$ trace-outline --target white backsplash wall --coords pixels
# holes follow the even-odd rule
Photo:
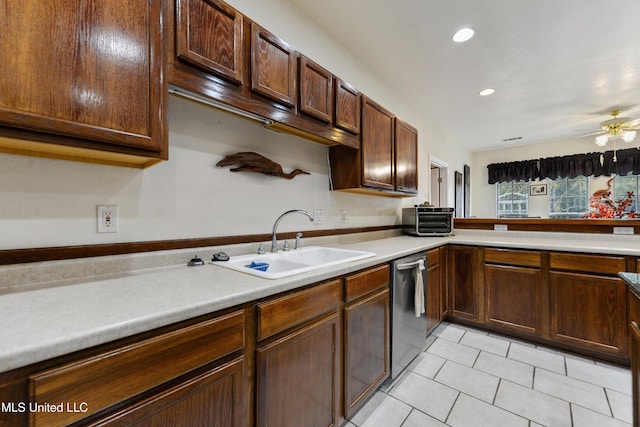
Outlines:
[[[176,97],[171,96],[169,104],[170,160],[143,170],[21,156],[0,154],[0,249],[8,249],[206,237],[245,234],[269,233],[277,216],[289,209],[324,209],[324,224],[315,225],[301,215],[293,215],[280,222],[279,231],[289,231],[391,225],[399,222],[397,212],[401,204],[413,201],[349,194],[329,191],[328,167],[326,161],[327,147],[266,129],[259,124]],[[312,175],[300,175],[290,180],[253,173],[231,172],[229,167],[221,168],[214,165],[226,155],[244,151],[254,151],[280,164],[286,172],[299,167]],[[119,205],[119,233],[97,234],[96,206],[100,204]],[[340,213],[343,208],[347,210],[348,223],[341,223]]]

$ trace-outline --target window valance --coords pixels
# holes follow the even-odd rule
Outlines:
[[[497,163],[488,165],[488,184],[494,184],[498,182],[521,181],[529,181],[548,178],[554,179],[567,177],[572,178],[579,176],[594,176],[625,175],[629,173],[640,174],[640,148],[630,148],[632,149],[619,150],[615,152],[616,161],[614,161],[614,151],[586,153],[512,162]]]
[[[597,152],[592,153],[543,158],[540,159],[540,170],[539,179],[549,178],[553,179],[562,178],[575,178],[578,176],[598,176],[607,175],[601,159],[603,153]]]
[[[614,153],[613,151],[604,152],[604,158],[603,163],[606,171],[606,175],[610,175],[614,174],[623,176],[629,173],[640,174],[640,149],[636,148],[632,148],[630,149],[618,150],[615,154],[617,158],[615,162],[613,161]]]
[[[519,180],[527,181],[536,179],[539,175],[538,160],[525,160],[527,161],[508,162],[488,165],[489,179],[489,184],[494,184],[498,182],[521,181]]]

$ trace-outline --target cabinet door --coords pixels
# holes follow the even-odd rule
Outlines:
[[[288,44],[255,23],[252,23],[251,54],[252,62],[251,66],[252,90],[276,101],[288,107],[295,107],[296,95],[296,52]]]
[[[407,123],[397,118],[395,120],[395,178],[396,190],[409,193],[417,193],[418,189],[418,176],[417,172],[418,166],[418,133],[416,129]]]
[[[389,314],[390,307],[389,290],[385,290],[345,307],[345,339],[344,346],[345,350],[344,391],[346,417],[350,417],[367,399],[388,376],[390,359],[389,328],[390,323]]]
[[[331,73],[307,58],[301,55],[299,59],[300,81],[299,87],[300,96],[299,105],[300,111],[315,118],[328,123],[332,123],[333,109],[333,77]]]
[[[339,419],[339,391],[341,367],[340,362],[340,315],[335,313],[289,334],[274,342],[260,347],[257,351],[256,400],[256,419],[258,427],[322,427],[338,425]]]
[[[0,5],[0,63],[2,67],[0,82],[0,125],[75,138],[95,143],[86,145],[78,141],[63,139],[60,143],[81,147],[96,148],[95,141],[161,152],[166,148],[165,120],[167,92],[163,79],[164,57],[162,43],[162,13],[160,0],[126,0],[71,2],[60,0],[43,1],[35,0],[8,0]],[[109,151],[117,151],[112,145]],[[18,144],[17,149],[25,148]]]
[[[441,281],[442,269],[440,263],[440,248],[431,250],[427,252],[427,280],[425,288],[426,293],[425,298],[426,303],[427,333],[437,326],[442,319],[442,310],[441,305],[442,279]]]
[[[631,355],[631,364],[632,382],[633,386],[632,390],[633,402],[633,427],[640,427],[640,325],[635,321],[630,324],[631,343],[631,347],[630,351]]]
[[[509,266],[485,265],[485,279],[486,323],[512,330],[532,334],[540,334],[541,296],[541,271],[538,269]]]
[[[474,247],[458,246],[453,246],[449,248],[451,293],[452,301],[452,315],[459,318],[478,321],[480,319],[479,314],[479,280],[476,275],[479,268],[477,261],[478,253],[478,248]]]
[[[188,61],[234,83],[242,84],[243,68],[243,16],[225,3],[219,0],[177,0],[176,5],[178,18],[176,32],[178,57]]]
[[[363,100],[361,153],[362,165],[362,185],[379,189],[394,190],[394,116],[388,111],[365,96]]]
[[[616,354],[624,354],[626,347],[626,301],[625,286],[622,279],[584,274],[555,272],[553,270],[550,274],[551,315],[551,329],[552,337],[558,341],[577,345],[595,350]]]
[[[175,386],[165,391],[146,399],[140,403],[125,409],[89,425],[94,426],[127,426],[162,427],[166,426],[185,427],[197,426],[218,427],[244,427],[243,389],[244,373],[243,357],[235,360]]]
[[[342,129],[357,135],[360,133],[361,125],[361,96],[359,91],[341,79],[335,78],[335,126]]]

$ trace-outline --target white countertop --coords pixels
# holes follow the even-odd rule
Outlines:
[[[382,263],[420,251],[451,243],[488,246],[628,255],[640,257],[640,236],[587,235],[562,233],[468,231],[460,230],[456,236],[420,238],[408,236],[401,236],[349,243],[330,244],[336,247],[374,252],[377,256],[362,260],[277,280],[268,280],[209,264],[199,267],[188,267],[184,264],[167,267],[149,268],[114,274],[102,274],[63,280],[42,285],[37,289],[0,294],[0,318],[4,327],[0,330],[0,372],[6,371],[149,330],[265,297]],[[0,270],[0,281],[32,273],[34,266],[24,265]],[[49,263],[44,267],[49,273],[56,270],[56,265]],[[89,260],[73,260],[87,264]]]

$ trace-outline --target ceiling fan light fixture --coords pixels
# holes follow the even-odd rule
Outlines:
[[[495,89],[491,88],[487,88],[478,92],[478,95],[483,96],[487,96],[492,94],[495,93]]]
[[[599,146],[605,146],[609,139],[609,136],[607,135],[601,135],[595,138],[595,143]]]
[[[636,135],[636,131],[626,131],[621,136],[625,143],[626,142],[631,142],[635,139]]]
[[[619,110],[613,110],[610,114],[613,118],[600,123],[600,129],[603,134],[597,137],[595,141],[598,146],[605,146],[609,140],[615,144],[619,138],[628,143],[632,141],[636,138],[636,129],[640,129],[640,125],[633,124],[633,120],[627,117],[618,117],[621,111]]]
[[[465,42],[472,38],[474,35],[474,30],[470,28],[462,28],[455,33],[452,38],[454,42],[459,43]]]

